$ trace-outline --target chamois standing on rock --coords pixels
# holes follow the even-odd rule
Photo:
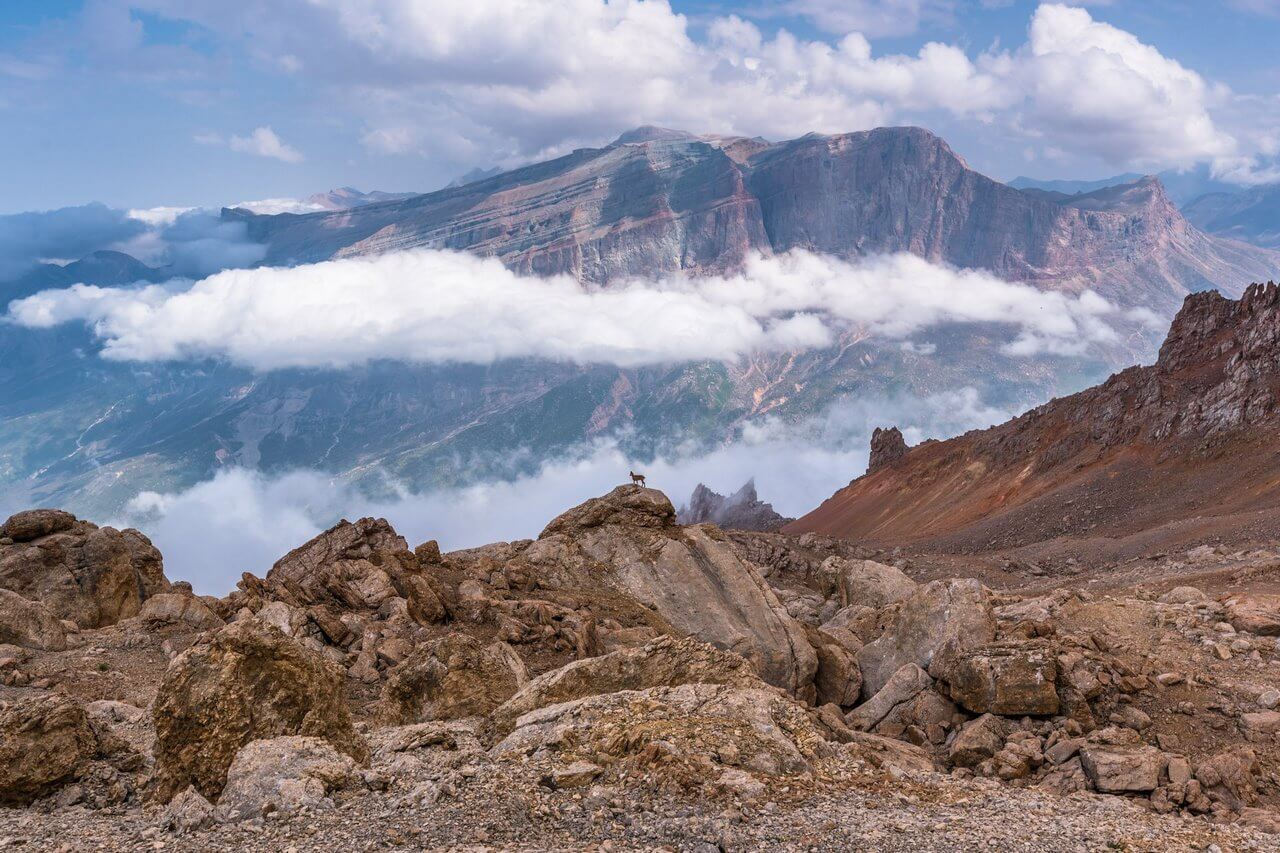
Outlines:
[[[645,477],[643,474],[639,474],[633,471],[630,471],[630,477],[633,484],[637,484],[642,487],[646,487]]]

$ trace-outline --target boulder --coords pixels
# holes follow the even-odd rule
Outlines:
[[[445,617],[445,609],[435,584],[427,569],[430,565],[414,552],[385,519],[363,518],[354,523],[343,521],[278,560],[262,580],[248,576],[241,583],[243,591],[259,594],[266,601],[276,600],[303,610],[320,607],[343,613],[378,611],[392,599],[404,598],[410,616],[419,623],[428,624],[440,621]]]
[[[85,710],[70,699],[54,695],[24,697],[0,707],[0,805],[23,805],[52,793],[79,775],[98,750],[98,742]]]
[[[101,628],[138,614],[145,600],[170,588],[164,575],[161,555],[144,535],[133,529],[101,528],[56,510],[38,510],[17,514],[5,522],[4,529],[16,532],[7,536],[14,544],[0,545],[0,586],[45,606],[55,617],[72,621],[82,628]]]
[[[1237,630],[1263,636],[1280,636],[1280,595],[1272,594],[1234,596],[1226,601],[1226,620]]]
[[[494,755],[545,754],[589,755],[611,765],[644,764],[679,772],[680,768],[695,770],[697,779],[712,780],[719,776],[711,768],[718,765],[772,775],[805,773],[815,759],[831,755],[831,748],[802,706],[773,689],[755,689],[713,684],[686,684],[590,696],[537,709],[517,718],[513,731],[493,748]]]
[[[1056,714],[1060,708],[1056,687],[1057,673],[1056,656],[1048,647],[1021,645],[991,645],[959,652],[946,677],[952,699],[971,712],[980,714],[988,712],[1006,716],[1039,716]]]
[[[178,834],[192,833],[210,826],[214,821],[214,807],[192,787],[188,787],[172,799],[161,814],[160,827]]]
[[[402,662],[390,670],[382,694],[378,715],[385,723],[398,724],[449,719],[488,714],[519,691],[528,679],[524,664],[512,648],[502,641],[484,645],[468,635],[452,633],[442,638],[418,647]]]
[[[863,696],[874,696],[899,669],[911,662],[937,675],[931,667],[936,655],[945,650],[949,655],[990,643],[994,640],[996,627],[994,615],[985,590],[978,581],[971,579],[953,579],[929,582],[903,601],[891,626],[877,639],[859,650],[858,661],[863,677]]]
[[[905,599],[913,594],[920,586],[897,568],[870,560],[845,560],[833,556],[828,562],[834,561],[839,599],[842,608],[853,605],[881,608]]]
[[[862,678],[855,652],[861,647],[848,631],[829,632],[821,628],[806,626],[806,634],[816,653],[818,663],[814,681],[816,701],[819,705],[830,703],[842,707],[850,707],[857,704],[861,692]]]
[[[331,791],[357,784],[361,781],[358,765],[347,755],[337,752],[327,741],[314,737],[285,736],[250,742],[238,751],[227,773],[225,786],[217,803],[216,814],[219,821],[230,822],[259,818],[273,812],[285,815],[294,813],[305,807],[310,810],[333,806],[327,798]]]
[[[1246,747],[1239,747],[1217,753],[1199,762],[1195,770],[1195,777],[1210,800],[1233,812],[1242,810],[1256,801],[1258,777],[1261,769],[1256,753]]]
[[[34,509],[13,514],[4,524],[0,524],[0,538],[8,538],[17,543],[24,543],[56,533],[69,530],[76,525],[77,519],[74,515],[58,509]]]
[[[662,492],[635,486],[621,486],[605,496],[588,501],[556,518],[521,556],[535,567],[576,566],[596,584],[604,583],[650,609],[668,623],[677,635],[689,635],[745,657],[764,680],[804,700],[813,700],[817,658],[800,625],[787,612],[755,566],[742,558],[719,530],[705,526],[682,527],[675,522],[675,510]]]
[[[992,714],[988,713],[965,724],[956,735],[948,751],[948,758],[953,766],[973,768],[994,757],[1004,746],[1008,732],[1008,724]]]
[[[1096,790],[1103,793],[1147,793],[1157,789],[1165,763],[1165,755],[1154,747],[1136,743],[1128,744],[1089,742],[1081,747],[1079,753],[1081,764],[1086,775]]]
[[[748,662],[739,655],[721,650],[692,638],[679,639],[660,637],[640,647],[622,649],[602,656],[575,661],[532,679],[493,713],[496,728],[501,735],[511,731],[517,718],[536,709],[593,695],[693,683],[732,685],[745,688],[763,688],[763,684]]]
[[[144,603],[139,618],[145,622],[163,624],[183,624],[195,630],[200,631],[221,627],[225,622],[215,614],[204,601],[196,596],[171,592],[158,594],[148,598]]]
[[[29,600],[14,592],[0,588],[0,643],[6,643],[28,648],[47,651],[61,651],[67,648],[66,631],[60,619],[53,614],[41,603]]]
[[[1190,586],[1179,586],[1170,590],[1159,597],[1159,602],[1167,604],[1197,604],[1207,602],[1209,597],[1198,588]]]
[[[846,723],[855,730],[870,731],[897,706],[913,699],[916,695],[932,686],[934,680],[920,667],[912,662],[898,669],[875,695],[846,715]]]
[[[357,761],[367,761],[367,746],[355,731],[343,695],[344,674],[341,669],[270,626],[248,618],[208,634],[172,662],[157,693],[153,709],[156,734],[155,752],[158,775],[158,796],[163,802],[192,784],[206,799],[214,800],[222,790],[228,769],[240,748],[250,741],[287,735],[303,735],[322,738]]]

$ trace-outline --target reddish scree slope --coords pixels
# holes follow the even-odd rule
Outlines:
[[[1138,537],[1154,551],[1166,540],[1220,535],[1235,538],[1274,537],[1280,528],[1280,288],[1272,283],[1251,286],[1239,301],[1211,291],[1188,295],[1153,366],[1130,368],[1079,394],[1053,401],[1004,424],[942,442],[927,442],[856,480],[784,530],[920,545],[939,550],[976,551],[1017,547],[1061,537]]]

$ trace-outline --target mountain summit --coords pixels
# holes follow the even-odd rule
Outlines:
[[[1071,293],[1091,288],[1118,303],[1172,311],[1187,292],[1215,286],[1237,295],[1249,281],[1280,275],[1280,253],[1202,234],[1185,220],[1152,176],[1074,196],[1014,189],[972,170],[943,139],[919,127],[900,127],[833,135],[812,134],[779,143],[736,137],[700,137],[678,130],[642,126],[621,135],[615,142],[429,194],[333,212],[275,218],[228,210],[223,216],[245,222],[252,237],[268,244],[267,263],[291,264],[420,247],[463,250],[497,257],[515,270],[540,274],[567,273],[589,282],[738,270],[750,254],[805,249],[850,258],[901,251],[962,268],[989,270],[1004,278]]]

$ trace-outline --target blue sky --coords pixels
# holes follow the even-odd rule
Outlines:
[[[473,167],[510,166],[604,141],[638,122],[782,138],[809,130],[858,130],[884,123],[920,123],[945,136],[972,165],[997,177],[1097,177],[1117,172],[1201,166],[1238,182],[1270,182],[1280,141],[1280,63],[1273,50],[1280,34],[1280,2],[1273,0],[1215,2],[1114,0],[1069,6],[996,0],[672,0],[554,0],[278,0],[265,4],[241,0],[15,0],[0,6],[0,212],[48,209],[97,200],[122,208],[217,205],[252,199],[302,196],[340,185],[389,190],[431,190]]]

